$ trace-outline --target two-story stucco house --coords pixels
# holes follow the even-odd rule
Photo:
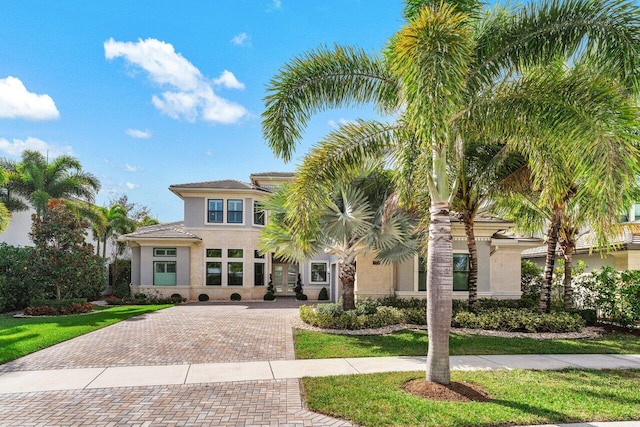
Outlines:
[[[122,236],[120,240],[127,242],[132,252],[132,292],[157,293],[167,296],[177,293],[190,300],[197,300],[200,294],[207,294],[210,299],[229,300],[231,293],[239,293],[243,300],[262,300],[270,277],[278,295],[292,295],[299,274],[309,299],[316,299],[323,286],[329,291],[331,300],[337,301],[341,293],[336,260],[332,255],[322,253],[301,264],[286,263],[268,254],[260,256],[257,249],[261,231],[268,219],[268,212],[261,211],[258,204],[272,189],[293,178],[293,173],[252,173],[249,184],[233,180],[225,180],[173,185],[168,189],[182,199],[184,206],[184,221],[141,228],[133,233]],[[538,245],[540,241],[509,236],[501,232],[513,226],[510,222],[491,218],[479,218],[476,223],[476,231],[479,261],[478,293],[480,297],[515,298],[520,297],[520,258],[523,250]],[[370,253],[357,258],[356,297],[374,297],[393,295],[401,297],[422,297],[426,295],[426,272],[424,263],[417,257],[401,264],[387,265],[375,261],[375,255]],[[468,250],[463,227],[454,221],[454,298],[467,298],[468,262]]]

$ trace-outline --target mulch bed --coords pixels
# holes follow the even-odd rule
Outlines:
[[[447,385],[427,381],[423,379],[416,379],[407,382],[403,386],[404,390],[412,394],[425,399],[435,401],[468,402],[472,401],[477,402],[488,402],[492,400],[490,395],[480,386],[476,384],[465,382],[452,382]]]

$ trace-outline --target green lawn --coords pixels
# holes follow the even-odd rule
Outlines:
[[[462,403],[429,401],[409,394],[401,388],[402,384],[411,379],[424,377],[424,372],[400,373],[306,378],[302,379],[307,406],[310,410],[341,418],[366,426],[476,426],[559,423],[614,420],[640,420],[640,395],[637,388],[640,383],[640,371],[620,370],[598,371],[571,370],[559,371],[522,371],[498,371],[452,372],[452,381],[464,381],[482,385],[494,400],[488,402],[466,402]]]
[[[598,353],[627,354],[640,353],[640,338],[627,334],[612,334],[596,339],[564,339],[538,340],[530,338],[509,338],[468,335],[450,334],[450,355],[512,354],[578,354]],[[339,335],[301,330],[295,332],[295,344],[296,358],[301,359],[394,356],[426,356],[428,338],[426,331],[404,331],[383,335],[359,336]]]
[[[142,306],[121,306],[106,308],[90,314],[44,317],[16,318],[5,316],[0,316],[0,363],[5,363],[9,361],[58,343],[121,321],[132,317],[141,315],[172,306],[170,305],[144,305]]]

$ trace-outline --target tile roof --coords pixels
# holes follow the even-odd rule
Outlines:
[[[201,240],[201,238],[194,234],[186,231],[182,222],[175,222],[171,223],[168,223],[144,227],[138,229],[132,233],[126,234],[120,237],[119,240],[129,240],[156,239],[179,240]]]
[[[180,184],[170,185],[170,189],[214,189],[226,189],[237,190],[255,189],[254,185],[235,180],[218,180],[216,181],[212,181]]]

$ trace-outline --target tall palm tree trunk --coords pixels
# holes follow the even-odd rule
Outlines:
[[[355,281],[356,267],[354,262],[342,262],[340,264],[339,277],[343,287],[342,298],[343,296],[343,310],[355,310]]]
[[[573,256],[575,249],[575,240],[569,236],[569,232],[567,232],[567,238],[560,239],[560,245],[564,260],[564,308],[568,310],[573,307],[573,297],[572,278]]]
[[[544,271],[543,274],[543,282],[541,288],[539,307],[540,312],[550,312],[551,308],[551,289],[557,243],[558,243],[558,235],[562,220],[562,207],[555,206],[553,210],[553,211],[550,225],[547,232],[547,251]]]
[[[468,288],[469,295],[468,298],[468,308],[470,312],[475,312],[477,297],[478,260],[477,247],[474,230],[474,219],[470,212],[464,212],[458,217],[463,221],[467,240],[467,244],[469,252],[469,265]]]
[[[452,268],[453,262],[452,249],[453,251],[449,206],[447,202],[433,202],[431,206],[430,213],[427,272],[427,316],[429,345],[428,350],[426,372],[426,380],[448,385],[450,381],[449,350],[449,333],[451,324],[452,306],[452,291],[453,285]]]

